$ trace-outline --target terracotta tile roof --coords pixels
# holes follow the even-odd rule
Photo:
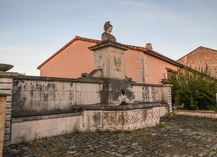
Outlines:
[[[80,40],[89,42],[96,43],[96,44],[101,42],[101,40],[97,40],[88,38],[80,37],[81,36],[76,36],[72,41],[72,42],[68,42],[71,43],[73,42],[73,40]],[[144,47],[135,46],[131,45],[123,44],[124,45],[129,49],[141,51],[145,51],[148,50]]]
[[[161,54],[156,52],[156,51],[151,50],[144,47],[136,46],[132,45],[122,44],[125,45],[128,49],[140,51],[146,54],[148,54],[155,57],[170,63],[180,67],[183,67],[183,65],[165,56]],[[96,44],[101,42],[101,40],[97,40],[88,38],[81,37],[79,36],[75,36],[75,37],[59,50],[46,60],[40,65],[36,68],[40,70],[41,67],[48,62],[62,51],[74,42],[78,40],[94,43],[96,43]]]

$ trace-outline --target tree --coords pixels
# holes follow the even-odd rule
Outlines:
[[[217,84],[217,79],[211,77],[209,74],[208,68],[206,66],[205,70],[200,70],[200,72],[193,70],[189,68],[178,69],[176,73],[172,75],[170,82],[173,86],[172,87],[172,92],[173,104],[178,107],[182,106],[183,109],[198,110],[204,110],[213,109],[217,110],[216,102]]]

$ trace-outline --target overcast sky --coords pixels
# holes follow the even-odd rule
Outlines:
[[[176,60],[200,46],[204,46],[213,49],[217,49],[217,0],[0,0],[0,63],[6,63],[14,65],[14,68],[10,71],[24,73],[28,75],[39,75],[39,71],[36,67],[62,47],[77,35],[84,37],[96,39],[100,39],[103,32],[103,26],[105,22],[109,20],[113,26],[113,30],[112,34],[116,37],[117,41],[124,44],[129,44],[139,46],[144,46],[148,43],[152,43],[153,49],[158,52],[172,59]]]

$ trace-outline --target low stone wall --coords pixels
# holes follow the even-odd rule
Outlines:
[[[197,111],[183,110],[176,110],[172,112],[176,115],[181,115],[194,116],[203,117],[212,118],[216,118],[217,120],[217,112],[211,111]]]
[[[78,130],[82,130],[82,118],[81,113],[67,113],[63,114],[51,115],[41,116],[29,117],[17,118],[13,118],[12,123],[11,143],[13,144],[25,141],[30,141],[36,139],[47,137],[55,136],[63,134],[72,132]]]
[[[156,107],[159,109],[160,113],[160,117],[166,116],[169,112],[169,108],[168,110],[169,106],[165,105],[160,105],[162,106]]]
[[[152,85],[147,85],[143,84],[143,85],[136,84],[131,87],[133,89],[131,89],[135,96],[134,101],[141,102],[162,102],[162,85],[158,85],[157,87],[157,85],[153,86],[155,85],[150,86]]]
[[[160,119],[159,109],[154,107],[149,107],[151,108],[136,109],[130,110],[126,109],[118,110],[88,110],[84,111],[84,115],[83,120],[84,118],[83,127],[84,131],[93,131],[100,130],[104,131],[109,130],[109,131],[126,130],[133,130],[145,128],[154,126],[159,123]]]
[[[168,106],[168,108],[167,108],[169,112],[172,112],[172,106],[171,89],[171,85],[157,85],[149,84],[139,83],[135,83],[133,84],[132,84],[131,88],[132,94],[133,92],[135,96],[134,100],[134,104],[136,102],[158,102],[162,104],[164,104]]]
[[[12,126],[11,143],[18,143],[24,141],[30,141],[35,139],[40,138],[59,135],[76,131],[94,131],[99,130],[103,131],[110,130],[108,131],[125,130],[129,130],[142,129],[142,128],[154,126],[159,123],[160,119],[160,114],[161,110],[166,107],[160,105],[159,103],[152,103],[148,104],[138,104],[122,106],[89,106],[83,107],[82,112],[72,113],[41,116],[27,117],[17,118],[13,118],[12,122]]]

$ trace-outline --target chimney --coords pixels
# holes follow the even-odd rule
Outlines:
[[[152,49],[152,44],[151,43],[147,43],[145,47],[146,48],[152,50],[153,48]]]

